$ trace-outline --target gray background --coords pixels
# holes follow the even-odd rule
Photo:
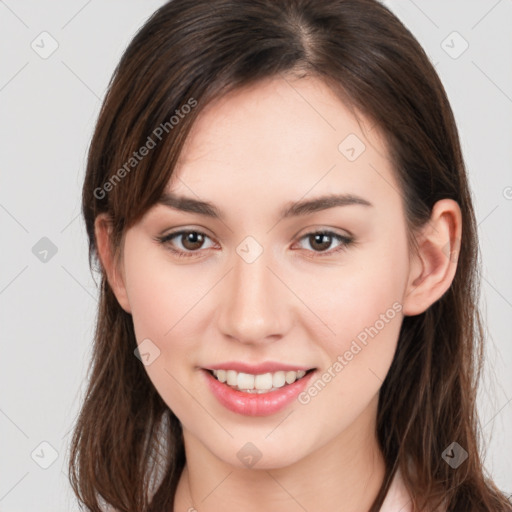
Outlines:
[[[78,511],[67,480],[66,467],[69,438],[84,389],[84,378],[89,359],[97,302],[97,290],[88,268],[85,231],[80,215],[80,195],[87,147],[106,87],[115,66],[134,33],[163,1],[151,0],[0,1],[0,102],[1,150],[0,217],[2,236],[0,287],[1,356],[0,439],[0,511]],[[478,400],[486,446],[485,466],[501,489],[512,494],[512,336],[512,273],[510,267],[512,248],[512,30],[512,0],[391,0],[386,2],[420,41],[436,67],[447,90],[458,124],[476,208],[483,259],[482,310],[487,320],[487,360]],[[59,45],[50,56],[52,45]]]

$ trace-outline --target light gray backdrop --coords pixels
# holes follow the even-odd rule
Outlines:
[[[0,220],[2,229],[0,269],[0,312],[2,349],[0,355],[0,512],[55,511],[79,510],[66,478],[69,436],[84,388],[83,382],[89,358],[98,294],[88,268],[85,231],[80,215],[80,195],[87,147],[108,81],[127,43],[150,14],[164,2],[160,0],[56,0],[49,2],[30,0],[0,0],[0,114],[1,144]],[[512,257],[512,0],[391,0],[386,2],[420,41],[440,74],[456,115],[475,202],[483,256],[483,311],[487,319],[489,343],[484,378],[479,394],[479,407],[487,452],[484,463],[500,488],[512,494]]]

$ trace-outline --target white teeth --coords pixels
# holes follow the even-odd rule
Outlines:
[[[260,375],[256,375],[255,378],[255,389],[262,390],[269,390],[272,388],[273,384],[273,378],[271,373],[265,373],[267,374]]]
[[[255,380],[255,376],[250,374],[242,373],[238,373],[237,381],[237,385],[239,389],[246,389],[250,390],[254,389]]]
[[[227,377],[226,373],[228,373],[224,370],[215,370],[214,373],[218,380],[223,383],[226,382]]]
[[[233,386],[237,386],[237,372],[233,370],[227,370],[227,375],[226,373],[227,378],[226,382],[228,383],[226,384]]]
[[[285,372],[283,371],[279,371],[275,373],[274,373],[272,377],[272,381],[273,387],[278,388],[284,386],[285,382]]]
[[[297,372],[293,371],[287,371],[285,375],[285,379],[287,384],[292,384],[297,378]]]
[[[213,375],[221,382],[245,392],[252,393],[262,393],[270,391],[274,391],[282,387],[286,384],[292,384],[297,380],[305,376],[306,371],[302,370],[296,371],[276,371],[278,372],[254,375],[241,372],[239,373],[233,370],[226,370],[221,369],[217,370],[213,370]]]

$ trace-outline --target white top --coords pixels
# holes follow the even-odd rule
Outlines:
[[[403,482],[400,469],[398,469],[389,488],[383,503],[380,509],[380,512],[412,512],[412,500]]]

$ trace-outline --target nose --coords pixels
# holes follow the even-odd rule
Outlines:
[[[249,263],[234,253],[232,270],[226,276],[220,289],[218,325],[221,332],[229,338],[248,344],[258,344],[274,342],[282,338],[291,326],[291,310],[288,306],[291,299],[285,297],[291,293],[276,275],[276,271],[267,267],[273,266],[265,251],[254,261]]]

